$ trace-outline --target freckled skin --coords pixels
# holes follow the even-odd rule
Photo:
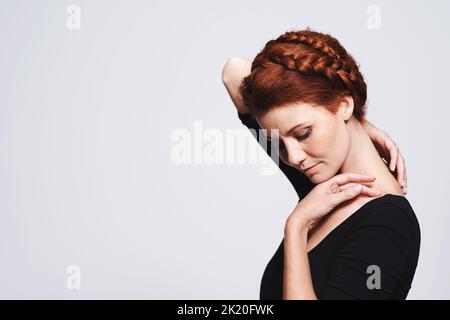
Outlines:
[[[351,141],[344,117],[332,113],[323,107],[306,104],[297,104],[284,107],[275,108],[257,119],[261,126],[270,132],[272,139],[279,137],[280,149],[280,157],[283,162],[301,171],[301,168],[308,168],[319,163],[321,163],[309,177],[312,182],[317,184],[330,179],[338,173],[348,155]],[[293,131],[288,135],[284,135],[291,127],[304,122],[308,122],[308,124]],[[299,141],[295,136],[300,136],[308,132],[311,129],[309,136],[305,139]],[[283,143],[285,146],[285,152],[282,147]],[[271,129],[278,129],[278,132]]]
[[[303,103],[298,103],[272,109],[263,115],[255,117],[262,128],[267,129],[267,134],[273,139],[279,138],[280,157],[282,161],[302,172],[316,185],[326,181],[338,174],[345,173],[357,173],[377,177],[377,181],[373,182],[373,187],[381,192],[403,195],[402,189],[378,153],[370,138],[360,122],[353,115],[353,99],[346,96],[338,106],[336,113],[333,113],[324,107]],[[304,126],[296,128],[288,134],[287,133],[292,127],[305,122]],[[306,172],[302,169],[307,169],[317,164],[311,171]],[[309,131],[309,136],[301,138]]]

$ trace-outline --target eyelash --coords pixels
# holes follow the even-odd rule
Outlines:
[[[308,130],[305,134],[297,136],[294,137],[298,140],[302,140],[308,138],[311,132],[311,130]]]
[[[302,140],[305,139],[309,137],[311,133],[311,130],[308,130],[305,134],[297,136],[294,137],[298,140]],[[282,153],[284,153],[285,149],[284,143],[280,141],[280,143],[279,147]]]

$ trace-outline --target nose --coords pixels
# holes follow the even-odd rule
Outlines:
[[[287,161],[290,166],[298,167],[306,158],[306,154],[298,144],[293,141],[291,142],[286,142],[285,145],[286,151]]]

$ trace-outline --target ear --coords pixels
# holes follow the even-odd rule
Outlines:
[[[339,113],[345,122],[346,122],[350,119],[353,114],[354,106],[354,102],[352,97],[348,95],[347,97],[347,95],[342,98],[342,99],[339,106]]]

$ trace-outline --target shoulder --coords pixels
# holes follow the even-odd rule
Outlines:
[[[347,239],[349,243],[352,243],[362,250],[369,248],[371,252],[381,258],[389,258],[385,263],[404,264],[414,268],[417,264],[419,255],[421,238],[420,233],[420,227],[414,211],[408,200],[402,196],[389,194],[382,197],[374,199],[365,205],[358,220],[352,226]]]
[[[420,229],[414,211],[405,197],[389,194],[369,201],[358,211],[341,245],[335,254],[332,268],[326,288],[320,293],[321,297],[330,298],[341,296],[362,299],[396,299],[410,289],[418,263],[420,242]],[[379,291],[369,287],[368,280],[378,279]]]
[[[420,227],[419,222],[413,209],[406,197],[392,194],[388,194],[386,195],[368,202],[363,208],[364,209],[360,219],[354,227],[359,228],[370,226],[377,226],[391,229],[404,236],[406,236],[412,240],[416,240],[420,242]]]

